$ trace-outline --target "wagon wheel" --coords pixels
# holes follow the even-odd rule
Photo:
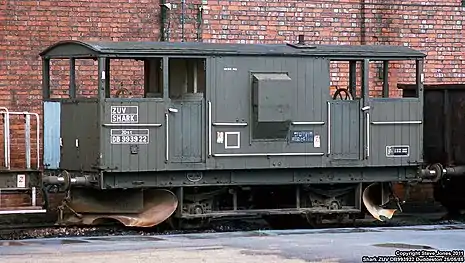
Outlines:
[[[339,96],[339,99],[344,100],[353,100],[353,98],[349,91],[345,88],[338,88],[334,94],[333,96],[333,100],[336,100]],[[341,94],[344,93],[344,96]]]
[[[132,91],[131,93],[128,89],[125,88],[121,88],[117,90],[115,94],[116,99],[117,98],[120,98],[122,94],[123,95],[132,95]]]

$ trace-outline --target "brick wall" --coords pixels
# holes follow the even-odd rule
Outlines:
[[[465,80],[463,56],[464,49],[463,36],[464,8],[459,7],[461,0],[410,1],[392,0],[387,3],[381,0],[365,0],[365,5],[359,0],[318,0],[314,1],[282,0],[205,1],[201,9],[201,0],[187,1],[182,15],[181,1],[172,2],[171,9],[167,11],[163,26],[160,21],[160,0],[115,0],[111,1],[67,0],[14,1],[0,0],[0,105],[15,110],[40,112],[41,84],[41,64],[38,53],[53,42],[64,39],[103,40],[158,40],[162,37],[169,41],[193,41],[247,43],[278,43],[295,41],[298,34],[304,34],[307,42],[337,44],[389,44],[409,46],[427,52],[428,58],[425,67],[426,83],[456,83]],[[138,93],[142,87],[140,76],[142,69],[139,63],[124,64],[113,64],[113,90],[122,85]],[[88,61],[78,64],[77,82],[80,96],[91,96],[95,94],[96,62]],[[66,96],[68,62],[57,62],[52,65],[52,80],[53,96]],[[396,83],[413,81],[414,69],[411,64],[394,64],[389,72],[392,97],[400,95],[395,89]],[[21,141],[24,135],[21,129],[22,122],[18,120],[12,135],[15,141],[12,150],[14,165],[24,164],[24,146]],[[347,65],[334,64],[332,70],[333,84],[347,86]],[[372,65],[371,75],[376,74],[376,66]],[[380,91],[373,91],[371,96],[378,96]],[[1,155],[4,147],[0,147]]]
[[[159,1],[140,0],[136,1],[121,0],[105,1],[49,1],[45,0],[35,1],[16,1],[0,0],[0,84],[0,106],[7,107],[11,110],[41,112],[41,62],[38,56],[39,52],[49,45],[57,41],[65,39],[106,40],[158,40],[159,26]],[[77,82],[80,96],[92,96],[95,92],[95,75],[96,63],[92,61],[81,61],[78,65]],[[59,61],[53,63],[51,67],[52,76],[51,85],[53,92],[53,97],[67,96],[68,75],[66,71],[69,67],[67,61]],[[24,129],[20,127],[25,120],[17,120],[12,133],[12,165],[17,166],[24,166]],[[137,78],[131,78],[131,84],[124,80],[135,71],[118,75],[113,82],[127,86],[141,84]],[[114,68],[117,73],[122,73],[121,69],[128,67],[120,62],[120,67],[116,64]],[[140,70],[140,65],[132,63],[129,67]],[[0,152],[3,158],[3,146]]]
[[[269,1],[209,1],[209,8],[204,13],[205,24],[204,37],[207,42],[269,43],[294,42],[299,31],[305,35],[306,41],[317,44],[387,44],[408,46],[425,52],[429,55],[425,67],[425,78],[427,83],[451,83],[462,82],[465,78],[463,58],[464,44],[462,40],[465,9],[460,6],[461,0],[447,0],[423,1],[419,0],[405,1],[395,0],[387,2],[380,0],[366,0],[365,6],[358,0],[332,1],[287,1],[271,0]],[[414,70],[413,64],[400,63],[390,70],[390,87],[395,87],[397,83],[413,82]],[[347,85],[348,68],[335,65],[333,71],[334,85]],[[399,95],[393,88],[390,95]],[[371,75],[376,74],[373,65]],[[377,96],[374,91],[371,96]]]

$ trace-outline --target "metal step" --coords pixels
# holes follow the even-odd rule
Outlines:
[[[0,208],[0,215],[20,214],[30,214],[45,213],[48,211],[39,206],[25,206],[23,207],[12,207]]]
[[[11,207],[0,207],[0,215],[19,214],[45,213],[48,211],[40,206],[37,206],[37,190],[36,186],[31,188],[6,188],[0,189],[0,200],[2,197],[2,193],[7,193],[10,191],[17,191],[21,192],[26,191],[31,191],[31,205],[29,206]]]

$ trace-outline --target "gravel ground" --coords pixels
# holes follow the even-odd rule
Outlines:
[[[256,220],[250,220],[246,221],[238,220],[233,221],[221,221],[213,222],[208,229],[188,230],[168,230],[156,227],[154,228],[126,228],[122,226],[88,227],[48,227],[31,229],[13,230],[0,230],[0,240],[18,240],[36,238],[74,237],[109,236],[134,235],[142,236],[159,234],[160,235],[195,233],[231,232],[236,231],[261,230],[267,230],[269,228],[264,221]]]
[[[130,229],[116,226],[100,227],[42,227],[30,229],[0,229],[0,240],[19,240],[36,238],[75,237],[136,235],[140,236],[149,235],[161,235],[193,233],[206,233],[263,230],[271,229],[263,220],[252,219],[252,220],[213,221],[207,229],[189,230],[175,230],[177,231],[163,229],[162,227],[158,227],[150,229],[140,228]],[[442,218],[445,214],[444,210],[437,206],[406,206],[406,212],[395,216],[392,221],[384,223],[374,220],[371,216],[367,215],[365,220],[358,221],[354,223],[350,220],[340,224],[323,224],[320,228],[358,227],[397,226],[428,225],[439,224],[454,224],[465,223],[465,215],[451,219]],[[33,216],[29,215],[20,218],[33,223],[45,222]],[[0,226],[11,226],[9,223],[0,221]],[[47,221],[50,222],[51,215],[47,215]]]
[[[270,229],[266,222],[259,220],[235,220],[231,221],[214,221],[207,229],[189,230],[169,230],[158,228],[145,229],[143,228],[125,228],[121,226],[93,227],[49,227],[32,229],[12,230],[0,230],[0,240],[21,240],[25,239],[67,237],[113,236],[132,235],[142,236],[153,235],[188,234],[189,233],[208,233],[227,232],[242,231],[265,230]],[[443,213],[434,213],[436,214],[416,215],[404,215],[395,217],[389,222],[379,222],[368,216],[365,220],[358,221],[354,224],[351,220],[340,224],[324,224],[317,228],[365,227],[381,227],[385,226],[390,227],[400,226],[429,225],[459,224],[465,223],[465,216],[448,220],[441,218]]]

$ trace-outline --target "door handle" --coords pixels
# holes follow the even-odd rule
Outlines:
[[[368,105],[363,107],[362,106],[361,110],[366,116],[365,120],[366,122],[366,143],[366,152],[365,156],[367,160],[368,159],[370,155],[370,114],[369,109],[370,111],[370,106]]]
[[[172,113],[177,113],[178,111],[179,110],[175,108],[171,108],[171,107],[167,110]]]

